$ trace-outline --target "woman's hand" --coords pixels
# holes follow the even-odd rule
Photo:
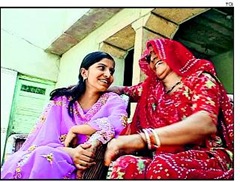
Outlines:
[[[95,156],[94,155],[95,153],[91,150],[89,149],[92,147],[91,144],[90,144],[84,143],[86,144],[81,144],[76,147],[76,148],[65,147],[61,147],[59,148],[69,154],[73,161],[77,169],[81,170],[85,170],[91,166],[95,164],[94,159]]]
[[[91,166],[95,164],[94,159],[95,155],[94,157],[95,152],[92,150],[90,150],[92,146],[91,147],[91,144],[84,143],[86,144],[82,144],[73,149],[71,156],[76,167],[81,170],[85,170]]]
[[[71,142],[76,136],[76,134],[70,129],[66,136],[66,137],[64,141],[64,146],[67,147],[68,147]]]
[[[108,166],[110,165],[111,161],[115,160],[119,155],[124,154],[122,153],[129,154],[135,152],[135,151],[143,149],[145,146],[145,142],[144,142],[139,134],[135,134],[131,135],[120,136],[117,138],[112,139],[109,143],[108,143],[104,158],[105,162],[105,165]]]
[[[113,92],[120,95],[124,93],[123,92],[124,86],[113,86],[109,88],[108,89],[107,91],[109,92]]]

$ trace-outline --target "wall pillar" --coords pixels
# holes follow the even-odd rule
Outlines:
[[[150,31],[144,27],[144,26],[148,19],[150,15],[149,13],[148,15],[143,17],[144,18],[139,19],[135,22],[132,25],[132,26],[135,31],[134,53],[133,68],[133,74],[132,85],[135,85],[142,81],[146,78],[145,74],[142,72],[141,71],[139,65],[139,59],[141,58],[142,54],[145,49],[146,43],[148,40],[161,37],[161,35],[155,33]],[[131,114],[130,118],[132,118],[135,110],[136,108],[136,103],[131,103]]]

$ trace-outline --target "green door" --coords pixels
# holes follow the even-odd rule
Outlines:
[[[37,120],[43,110],[44,106],[49,102],[49,94],[54,88],[54,82],[46,81],[34,78],[23,76],[19,76],[16,87],[14,97],[10,120],[10,127],[8,131],[9,135],[13,133],[29,133],[33,127]]]

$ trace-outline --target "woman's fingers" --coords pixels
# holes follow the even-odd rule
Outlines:
[[[109,150],[105,152],[104,161],[105,166],[109,166],[115,155],[113,151],[109,151]]]
[[[75,164],[76,168],[80,170],[86,170],[88,168],[79,164]]]
[[[69,146],[70,142],[70,141],[67,137],[64,142],[64,146],[67,147]]]
[[[82,154],[83,155],[79,155],[78,159],[83,161],[88,162],[90,163],[94,161],[94,158],[92,157],[90,157],[86,155]]]
[[[88,147],[90,148],[82,149],[83,150],[79,153],[83,154],[80,156],[84,159],[82,160],[91,161],[93,160],[95,156],[95,152],[92,150],[89,149],[92,147]]]
[[[87,169],[88,167],[93,165],[97,163],[94,162],[94,154],[93,152],[88,150],[91,146],[91,144],[82,144],[75,148],[75,154],[73,160],[75,164],[78,169]]]
[[[84,149],[90,148],[91,146],[91,144],[89,143],[84,143],[79,145]]]
[[[109,166],[112,160],[116,158],[116,157],[119,153],[119,149],[117,143],[117,139],[113,139],[108,143],[106,153],[105,151],[104,161],[106,166]]]

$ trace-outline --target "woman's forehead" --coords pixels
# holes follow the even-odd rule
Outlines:
[[[149,53],[149,55],[156,54],[156,53],[151,45],[148,47]]]
[[[95,63],[97,65],[103,65],[111,67],[115,67],[115,62],[112,60],[107,58],[103,58],[103,59]]]

